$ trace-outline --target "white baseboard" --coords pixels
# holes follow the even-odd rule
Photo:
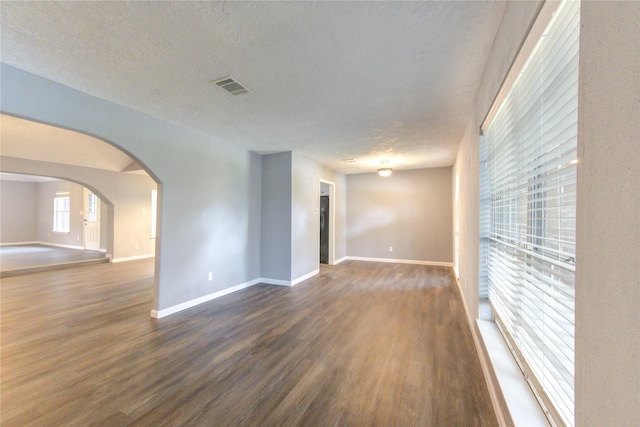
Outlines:
[[[438,262],[432,261],[412,260],[398,259],[378,258],[362,257],[348,256],[343,259],[350,260],[360,261],[375,262],[398,263],[404,264],[427,265],[432,266],[436,266],[453,267],[453,262]]]
[[[293,280],[292,279],[291,286],[294,286],[318,274],[319,274],[319,269],[316,270],[311,272],[305,275],[299,277]]]
[[[460,281],[454,274],[465,312],[479,359],[494,410],[500,426],[524,425],[546,427],[550,427],[543,412],[526,382],[502,337],[493,322],[471,319]],[[494,329],[496,332],[486,332],[489,328]],[[492,338],[493,343],[487,341]]]
[[[45,242],[39,241],[35,243],[41,245],[57,247],[64,248],[80,250],[85,250],[84,246],[67,245],[47,242]]]
[[[497,384],[493,381],[494,376],[492,370],[491,363],[487,358],[481,341],[482,339],[479,335],[474,321],[471,319],[463,290],[459,279],[454,273],[454,277],[463,305],[465,313],[472,335],[477,355],[478,354],[481,366],[492,404],[498,420],[498,424],[501,426],[513,425],[509,415],[504,413],[502,409],[503,407],[501,396],[502,392],[498,388]]]
[[[255,285],[261,283],[261,279],[254,279],[254,280],[247,282],[228,288],[176,305],[165,309],[157,310],[151,310],[150,317],[158,319],[178,312],[229,294]]]
[[[142,255],[127,257],[116,258],[112,258],[110,262],[115,263],[145,259],[152,258],[156,255],[152,254],[145,254],[147,255]]]
[[[0,246],[13,246],[26,245],[30,245],[41,244],[40,242],[34,241],[30,241],[26,242],[14,242],[0,243]]]
[[[259,279],[260,283],[281,286],[286,286],[291,287],[296,285],[320,273],[318,268],[317,270],[311,272],[307,274],[290,281],[276,279],[264,278]]]
[[[346,260],[347,260],[347,256],[343,257],[335,261],[333,265],[337,265],[341,263]]]
[[[287,281],[283,280],[266,278],[258,278],[259,282],[261,283],[273,285],[290,287],[291,285],[291,281]]]

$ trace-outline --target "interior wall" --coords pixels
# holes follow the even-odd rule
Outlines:
[[[354,257],[377,258],[446,263],[453,262],[452,179],[452,168],[432,168],[430,169],[402,170],[394,171],[391,176],[384,178],[375,173],[369,173],[348,175],[346,179],[347,183],[347,255]]]
[[[320,165],[315,165],[319,173],[319,179],[331,182],[335,184],[334,189],[334,197],[331,201],[333,204],[335,213],[334,230],[335,234],[334,239],[335,262],[343,261],[347,255],[347,235],[346,231],[347,227],[346,222],[347,202],[346,198],[347,190],[347,186],[346,175]]]
[[[2,179],[0,182],[0,204],[2,211],[0,217],[0,244],[23,243],[35,242],[37,237],[38,184],[34,182],[27,182],[13,181]]]
[[[38,183],[38,194],[37,219],[38,227],[37,240],[40,242],[83,249],[84,245],[83,215],[84,189],[81,185],[67,181],[54,181]],[[53,232],[53,201],[57,192],[67,192],[70,199],[70,219],[69,221],[70,229],[69,233]]]
[[[319,269],[319,191],[318,193],[320,175],[319,166],[316,162],[297,153],[293,153],[292,182],[292,223],[291,248],[292,252],[291,263],[291,275],[293,280],[314,272]]]
[[[335,183],[335,249],[336,259],[344,258],[346,252],[345,235],[345,179],[344,175],[324,167],[318,163],[297,153],[286,152],[262,156],[263,167],[262,178],[262,235],[261,278],[292,282],[318,271],[319,267],[319,183],[321,179]]]
[[[155,182],[147,176],[114,172],[89,168],[6,157],[2,157],[2,170],[6,172],[38,174],[81,182],[96,192],[101,199],[101,248],[112,254],[115,261],[132,257],[153,256],[155,249],[155,239],[151,239],[151,190],[156,188]],[[51,182],[41,188],[50,188],[45,198],[41,193],[39,201],[41,213],[39,220],[38,240],[49,243],[82,246],[82,224],[72,220],[83,221],[79,212],[83,210],[84,197],[81,185],[68,181]],[[52,233],[52,195],[57,191],[66,191],[73,188],[76,193],[71,200],[71,231],[70,235]],[[110,204],[104,203],[103,198],[107,200]]]
[[[452,170],[452,181],[458,176],[460,180],[460,210],[459,261],[458,270],[464,298],[472,321],[476,320],[478,312],[479,264],[479,127],[490,108],[504,80],[544,1],[528,1],[526,2],[508,2],[486,66],[474,104],[474,110],[471,115],[464,135],[460,145],[455,164]],[[450,200],[455,203],[454,196]]]
[[[159,255],[156,259],[157,292],[155,296],[154,309],[161,310],[254,280],[260,275],[260,237],[261,169],[260,156],[244,149],[201,133],[95,97],[9,66],[2,63],[1,108],[4,113],[90,134],[115,144],[146,166],[161,185],[159,197],[161,201],[160,213]],[[211,271],[214,280],[207,280]]]
[[[262,213],[261,220],[262,224],[261,233],[261,277],[276,280],[291,281],[291,230],[292,152],[262,155]]]
[[[455,165],[452,169],[452,178],[455,184],[456,175],[459,180],[459,237],[458,241],[459,247],[459,262],[457,268],[461,287],[471,319],[474,320],[478,318],[479,298],[479,228],[480,221],[479,212],[479,196],[480,192],[479,183],[479,125],[474,113],[469,121],[463,138],[460,145]],[[452,193],[454,205],[455,210],[455,194]]]
[[[576,271],[576,425],[640,425],[640,372],[637,367],[640,356],[640,243],[640,198],[640,147],[638,143],[640,108],[640,52],[637,48],[640,17],[640,2],[602,2],[582,1],[581,8],[578,168],[577,244]],[[476,195],[478,163],[477,148],[479,141],[477,129],[489,108],[509,67],[538,11],[535,2],[509,2],[475,102],[476,113],[470,120],[452,172],[461,176],[461,204],[460,276],[462,284],[469,282],[463,296],[473,319],[477,316],[477,293],[469,291],[477,287],[479,244],[477,234],[479,223]]]
[[[582,1],[581,8],[580,64],[578,127],[577,247],[576,254],[576,393],[576,426],[607,425],[640,425],[640,81],[640,3],[620,1],[604,2]]]

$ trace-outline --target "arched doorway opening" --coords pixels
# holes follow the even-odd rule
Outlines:
[[[39,232],[37,241],[86,248],[88,229],[99,220],[97,240],[90,243],[99,247],[113,263],[154,257],[158,260],[159,250],[159,210],[161,186],[157,179],[142,162],[112,143],[83,133],[2,114],[2,149],[0,172],[45,177],[56,180],[38,186],[49,187],[66,186],[73,189],[74,195],[72,204],[71,190],[43,188],[42,202],[47,213],[43,216],[54,219],[55,203],[59,203],[61,215],[68,215],[69,220],[80,221],[80,225],[56,235],[55,226],[50,227],[54,232]],[[156,260],[154,271],[154,294],[157,295],[158,279],[158,264]],[[3,234],[0,243],[4,245],[15,242],[16,237],[8,237]],[[11,205],[3,203],[2,210],[7,211]]]

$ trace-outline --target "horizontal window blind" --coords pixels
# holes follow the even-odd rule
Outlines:
[[[484,125],[481,151],[481,223],[481,268],[495,316],[520,359],[525,371],[555,423],[574,425],[574,352],[576,183],[579,21],[579,1],[566,1],[560,4],[538,42],[489,123]]]

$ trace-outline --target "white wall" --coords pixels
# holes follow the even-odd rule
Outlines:
[[[394,171],[391,176],[384,178],[375,173],[354,174],[347,176],[347,254],[351,257],[380,258],[441,263],[452,263],[453,257],[452,203],[452,176],[451,168],[432,168],[430,169],[402,170]]]
[[[0,221],[0,243],[4,244],[33,242],[37,240],[37,217],[38,195],[38,184],[34,182],[23,182],[6,180],[2,179],[0,182],[0,204],[1,208]]]

